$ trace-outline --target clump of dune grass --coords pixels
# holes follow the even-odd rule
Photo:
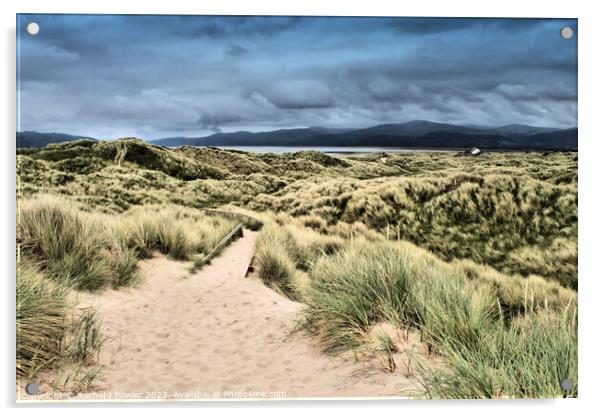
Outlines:
[[[147,212],[124,216],[118,224],[116,231],[118,238],[127,247],[131,249],[137,254],[139,258],[150,258],[155,250],[178,260],[184,260],[188,259],[193,250],[189,239],[182,225],[178,223],[175,219],[161,213],[155,214]]]
[[[40,265],[46,275],[60,282],[81,289],[94,290],[104,286],[110,273],[105,254],[106,239],[102,226],[94,221],[87,221],[84,216],[69,204],[57,198],[47,197],[40,197],[34,199],[24,200],[20,202],[17,236],[23,254]]]
[[[112,249],[109,253],[107,259],[110,268],[112,272],[112,277],[111,279],[113,288],[117,288],[127,286],[132,286],[140,281],[140,277],[137,264],[139,260],[135,251],[117,244]]]
[[[156,245],[161,252],[178,260],[187,260],[191,251],[186,233],[182,225],[168,222],[165,217],[158,221],[158,229]]]
[[[87,310],[82,313],[74,312],[72,302],[68,301],[67,287],[44,277],[30,262],[21,258],[18,265],[16,303],[16,368],[18,376],[27,379],[35,377],[40,371],[67,366],[87,367],[95,363],[97,354],[106,339],[101,332],[101,325],[92,309]]]
[[[448,397],[452,382],[471,385],[458,393],[458,397],[488,397],[498,395],[517,397],[561,397],[560,380],[576,376],[576,324],[574,320],[561,318],[576,297],[558,296],[558,284],[541,281],[537,296],[526,287],[510,279],[508,285],[516,284],[525,290],[523,299],[506,298],[502,308],[496,283],[490,277],[468,276],[459,268],[445,263],[412,245],[389,242],[371,243],[357,240],[354,245],[332,256],[321,258],[311,272],[310,287],[305,292],[306,307],[299,324],[314,335],[326,351],[362,350],[371,328],[381,323],[387,323],[400,328],[414,328],[419,331],[430,353],[440,355],[449,366],[442,370],[424,370],[422,375],[427,393],[434,397]],[[537,381],[537,373],[552,368],[556,370]],[[488,377],[491,381],[489,390],[483,388]],[[522,361],[525,368],[513,364]],[[475,389],[471,394],[466,393],[469,388]]]
[[[331,255],[339,251],[345,246],[345,242],[341,237],[325,235],[303,226],[303,222],[284,214],[280,214],[267,220],[259,235],[256,245],[255,260],[259,270],[259,276],[267,285],[278,290],[284,294],[295,300],[301,300],[307,284],[306,274],[318,261],[322,257]]]
[[[348,222],[339,222],[327,228],[327,234],[351,240],[358,239],[373,241],[383,241],[383,235],[369,228],[364,224],[360,222],[346,223]]]
[[[307,308],[303,317],[305,327],[316,336],[323,348],[329,351],[355,348],[359,346],[370,326],[375,323],[391,320],[400,325],[405,319],[406,305],[408,301],[410,278],[406,264],[410,259],[397,251],[391,245],[379,245],[370,248],[366,245],[364,254],[354,250],[346,250],[331,257],[322,259],[311,273],[311,284],[306,297]]]
[[[577,397],[577,325],[575,315],[576,309],[568,307],[563,313],[544,311],[536,313],[530,313],[512,320],[509,326],[500,321],[484,334],[480,342],[475,344],[463,343],[453,338],[437,337],[437,344],[446,362],[446,366],[442,368],[421,369],[419,378],[424,388],[425,395],[432,398],[485,398],[536,397]],[[567,378],[574,384],[568,392],[561,389],[561,382]]]
[[[315,230],[321,232],[326,230],[328,225],[326,221],[322,218],[318,216],[315,215],[311,216],[303,216],[298,219],[302,222],[304,226]]]
[[[332,236],[319,233],[310,228],[306,228],[300,225],[296,222],[292,222],[271,232],[278,232],[285,243],[285,247],[290,257],[295,263],[297,268],[304,271],[309,271],[313,265],[317,262],[320,257],[332,255],[344,247],[345,243],[343,239],[337,236]]]
[[[455,269],[469,281],[470,285],[477,287],[485,287],[495,298],[505,317],[513,317],[524,313],[531,307],[541,308],[546,305],[553,309],[560,309],[565,305],[571,304],[575,305],[577,301],[576,292],[563,286],[558,281],[548,280],[540,276],[534,275],[524,276],[503,274],[490,267],[465,260],[451,262],[450,266]]]
[[[375,330],[377,331],[372,331],[370,342],[366,349],[367,357],[369,358],[373,357],[378,360],[382,368],[389,372],[394,372],[397,367],[393,354],[399,351],[398,345],[393,340],[390,335],[383,331]]]
[[[40,369],[49,365],[60,358],[63,339],[69,327],[68,317],[71,307],[66,298],[65,288],[41,276],[29,262],[19,261],[16,288],[16,363],[17,373],[21,376],[33,375]]]
[[[107,339],[101,334],[101,324],[98,319],[94,310],[86,310],[78,316],[72,319],[72,326],[70,332],[71,336],[68,342],[65,354],[71,361],[85,365],[94,363],[94,355],[99,352],[102,346]]]
[[[205,215],[200,211],[188,208],[173,206],[147,206],[124,213],[113,227],[116,238],[129,248],[135,251],[140,258],[149,258],[155,250],[178,260],[188,260],[195,254],[208,252],[237,224],[234,219]]]
[[[67,368],[60,368],[54,369],[54,377],[49,382],[50,386],[56,391],[63,392],[69,391],[75,394],[88,391],[92,388],[94,384],[103,374],[103,366],[99,365],[92,365],[88,366],[78,365],[74,365]]]
[[[274,225],[266,225],[263,228],[257,240],[255,250],[255,259],[258,270],[258,275],[266,285],[294,299],[297,297],[295,283],[297,271],[295,264],[290,255],[290,251],[294,249],[292,237],[286,233],[282,233],[278,227]]]
[[[198,223],[197,234],[194,239],[195,243],[195,246],[199,252],[208,253],[216,247],[219,242],[238,224],[234,218],[226,219],[218,217],[205,217],[204,221]]]
[[[102,325],[93,309],[86,309],[71,314],[69,328],[63,340],[63,346],[59,359],[51,366],[53,377],[46,373],[45,377],[55,391],[70,391],[75,394],[90,390],[97,379],[103,374],[104,366],[99,363],[98,357],[102,346],[108,339],[102,332]]]

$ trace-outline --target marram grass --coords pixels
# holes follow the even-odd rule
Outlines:
[[[496,322],[483,336],[478,344],[464,344],[453,338],[439,337],[436,341],[439,349],[446,362],[446,368],[422,370],[421,379],[426,395],[433,398],[501,398],[524,397],[532,398],[577,397],[578,388],[577,381],[577,335],[576,308],[568,306],[564,311],[548,311],[530,312],[523,316],[514,318],[508,325],[501,321]],[[561,389],[561,382],[566,379],[571,380],[572,387],[568,392]]]
[[[306,307],[300,321],[301,326],[313,334],[325,350],[336,351],[362,348],[367,334],[374,325],[385,322],[401,328],[413,328],[418,331],[433,353],[442,357],[445,363],[442,368],[425,367],[420,374],[425,394],[434,398],[556,397],[577,395],[577,390],[566,393],[561,390],[560,382],[567,377],[577,384],[577,328],[575,316],[575,294],[559,293],[559,287],[553,283],[539,288],[537,296],[524,285],[525,296],[503,309],[499,301],[495,283],[473,276],[469,278],[458,268],[444,263],[410,245],[390,242],[372,243],[357,241],[354,246],[332,256],[322,258],[312,271],[310,287],[305,293]]]
[[[41,276],[29,262],[20,261],[18,265],[16,288],[16,366],[18,375],[25,376],[32,374],[59,359],[61,355],[63,339],[69,327],[68,317],[71,307],[66,298],[65,288]]]
[[[151,256],[155,250],[177,260],[188,260],[194,255],[209,251],[235,225],[235,220],[204,215],[197,210],[171,206],[150,206],[133,210],[119,215],[113,215],[85,212],[68,199],[49,195],[20,200],[18,228],[18,242],[23,255],[40,267],[45,275],[62,284],[82,290],[97,290],[108,286],[117,287],[130,285],[138,281],[137,261]]]

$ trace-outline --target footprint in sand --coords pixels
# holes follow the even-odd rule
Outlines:
[[[171,351],[172,351],[173,348],[171,346],[165,345],[159,345],[156,347],[156,351],[160,353],[167,353]]]
[[[118,378],[115,381],[120,384],[127,383],[127,382],[129,378],[128,376],[122,376]]]

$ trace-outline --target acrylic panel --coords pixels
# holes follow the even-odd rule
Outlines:
[[[577,397],[577,379],[577,19],[21,14],[17,16],[17,202],[16,385],[18,401],[283,400],[297,398],[503,399]]]

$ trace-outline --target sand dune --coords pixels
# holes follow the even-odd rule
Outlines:
[[[299,334],[290,335],[296,314],[303,305],[291,301],[266,287],[259,280],[243,277],[252,255],[256,234],[246,230],[244,237],[230,245],[212,263],[193,275],[187,272],[188,263],[172,261],[161,255],[140,263],[144,281],[139,287],[93,294],[80,294],[80,307],[95,305],[103,322],[104,333],[113,339],[103,347],[99,362],[105,366],[103,375],[92,391],[79,397],[89,399],[257,398],[405,396],[416,384],[399,369],[394,373],[386,373],[349,360],[331,357],[319,351],[309,339]]]

